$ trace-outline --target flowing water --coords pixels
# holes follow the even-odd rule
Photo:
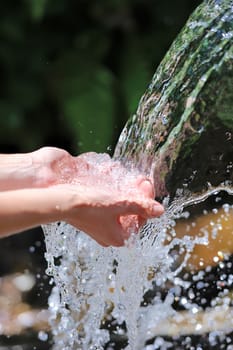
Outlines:
[[[138,235],[133,235],[123,248],[102,248],[85,234],[62,222],[44,226],[47,250],[48,274],[52,276],[55,286],[50,297],[51,323],[54,340],[54,350],[126,349],[131,350],[176,349],[232,349],[233,311],[232,303],[233,271],[232,264],[233,242],[233,108],[233,0],[212,0],[205,1],[193,14],[163,60],[146,92],[142,98],[136,113],[127,124],[120,137],[114,157],[127,167],[131,164],[154,181],[157,198],[163,201],[166,210],[164,215],[147,223]],[[93,157],[93,163],[98,171],[100,164],[106,160]],[[134,170],[129,170],[129,179],[136,175]],[[196,338],[202,334],[202,341]]]

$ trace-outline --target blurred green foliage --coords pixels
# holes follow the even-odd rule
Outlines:
[[[10,151],[28,151],[44,145],[52,145],[66,148],[74,153],[92,150],[100,152],[113,149],[121,130],[129,116],[135,111],[139,100],[164,54],[192,11],[201,2],[196,0],[97,0],[17,0],[0,2],[0,72],[1,76],[0,93],[0,132],[1,152]]]

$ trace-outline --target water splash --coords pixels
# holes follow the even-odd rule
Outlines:
[[[127,350],[141,350],[145,345],[146,340],[164,334],[164,323],[173,321],[173,330],[181,321],[181,314],[174,309],[174,301],[177,296],[177,290],[183,288],[187,290],[191,283],[180,277],[196,244],[207,245],[210,232],[205,232],[200,236],[183,235],[181,238],[176,230],[176,222],[178,218],[185,218],[187,211],[183,210],[196,202],[200,203],[214,193],[210,191],[208,195],[183,202],[179,206],[179,200],[167,209],[163,217],[149,221],[141,231],[139,236],[132,236],[125,247],[119,248],[102,248],[85,234],[64,223],[51,224],[44,227],[47,249],[46,258],[48,262],[48,274],[52,275],[56,286],[50,298],[51,321],[55,344],[53,349],[103,349],[106,343],[128,342]],[[193,316],[203,310],[192,299],[180,296],[180,302],[188,312],[193,321],[186,327],[189,331],[192,325],[192,333],[199,330],[198,327],[205,327],[198,319],[194,321]],[[225,216],[233,214],[233,205],[224,206]],[[162,299],[158,290],[167,290],[167,294]],[[220,228],[216,221],[213,227],[216,233]]]
[[[215,186],[228,181],[230,187],[233,180],[233,173],[230,167],[232,163],[233,145],[232,133],[233,129],[232,117],[233,79],[233,4],[232,0],[211,1],[204,1],[202,5],[197,8],[178,37],[174,42],[156,72],[147,90],[141,99],[136,114],[129,120],[121,134],[114,156],[126,164],[130,161],[134,162],[141,171],[154,178],[158,197],[162,198],[168,194],[173,198],[177,189],[185,186],[192,192],[199,192],[208,190],[208,182]]]
[[[109,349],[147,350],[175,348],[177,337],[182,337],[183,348],[192,348],[192,335],[208,333],[208,343],[210,347],[218,346],[219,339],[229,345],[233,342],[227,335],[233,327],[232,297],[231,289],[233,282],[231,255],[231,244],[222,245],[223,230],[228,234],[226,241],[232,242],[232,189],[233,173],[232,168],[233,142],[232,106],[233,52],[232,38],[233,28],[233,0],[207,0],[196,10],[160,65],[148,89],[140,102],[136,115],[128,122],[119,140],[114,157],[127,167],[133,164],[142,172],[153,178],[158,196],[164,203],[166,211],[162,217],[148,222],[138,235],[133,235],[124,248],[102,248],[85,234],[64,223],[56,223],[44,226],[47,250],[48,274],[52,276],[55,286],[50,298],[51,322],[54,339],[54,350],[94,350]],[[210,250],[204,250],[209,243]],[[210,241],[216,249],[211,248]],[[96,161],[93,157],[93,168]]]

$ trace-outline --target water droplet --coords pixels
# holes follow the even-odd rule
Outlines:
[[[47,341],[48,339],[48,334],[47,333],[43,331],[39,331],[38,335],[38,339],[42,341]]]
[[[166,125],[168,123],[168,119],[167,116],[164,115],[163,114],[161,118],[163,125]]]

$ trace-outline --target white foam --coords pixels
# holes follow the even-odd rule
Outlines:
[[[54,350],[78,350],[103,349],[108,341],[128,340],[127,350],[143,350],[146,340],[155,337],[159,328],[163,332],[162,324],[167,324],[169,318],[177,319],[179,324],[180,315],[172,306],[174,299],[174,294],[169,292],[169,284],[174,289],[185,288],[189,287],[189,282],[182,279],[179,274],[186,265],[192,251],[196,244],[208,244],[208,233],[204,231],[202,236],[194,237],[187,235],[179,239],[176,233],[176,220],[181,217],[186,220],[189,216],[182,199],[174,202],[168,207],[168,201],[164,203],[167,207],[164,216],[151,220],[143,227],[138,235],[132,235],[126,245],[121,248],[103,248],[83,232],[78,231],[66,223],[56,223],[44,226],[45,237],[47,250],[46,257],[48,264],[47,273],[52,276],[55,286],[49,300],[51,315],[50,321],[54,338]],[[191,300],[196,296],[189,293],[189,300],[183,298],[183,306],[191,316],[198,315],[201,309]],[[168,290],[168,295],[163,299],[155,289]],[[198,319],[193,327],[192,332],[200,332],[201,328]],[[107,159],[104,155],[95,171],[102,171],[101,166]],[[149,302],[144,303],[144,296],[149,290],[152,294]],[[161,349],[168,349],[172,343],[164,341]],[[163,338],[157,338],[153,346],[157,349]],[[213,227],[215,237],[219,228],[217,220]],[[231,207],[225,205],[224,209],[227,216]],[[115,330],[108,330],[107,323],[112,327],[119,325]],[[208,196],[200,197],[200,201],[205,200]],[[168,231],[170,239],[165,242]],[[197,275],[198,281],[202,279],[201,275]],[[192,199],[197,204],[198,198]],[[188,206],[193,202],[189,199]],[[213,211],[216,216],[218,211]]]

